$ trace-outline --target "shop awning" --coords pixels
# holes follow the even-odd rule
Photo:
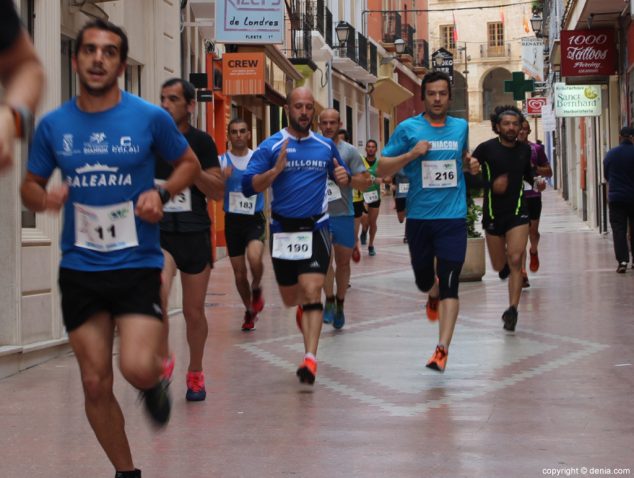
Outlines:
[[[379,78],[375,84],[371,94],[374,106],[378,109],[387,113],[391,113],[392,109],[407,100],[413,97],[413,93],[395,81],[391,78]]]

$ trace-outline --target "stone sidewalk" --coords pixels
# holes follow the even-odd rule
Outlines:
[[[406,245],[402,244],[403,225],[398,224],[390,198],[383,201],[375,258],[364,251],[361,263],[355,266],[346,302],[347,322],[342,332],[325,325],[319,351],[319,373],[314,388],[300,386],[294,373],[304,350],[294,322],[294,311],[283,309],[268,258],[266,262],[265,309],[254,333],[240,332],[243,311],[235,291],[228,259],[219,260],[212,274],[207,300],[210,334],[205,357],[208,397],[204,403],[187,403],[184,398],[187,351],[182,316],[171,317],[172,344],[177,355],[172,421],[164,432],[155,432],[143,416],[136,392],[117,375],[116,392],[127,418],[127,428],[135,459],[145,478],[156,477],[541,477],[555,469],[562,473],[588,468],[633,468],[631,439],[634,434],[634,347],[634,270],[617,276],[611,241],[581,223],[554,191],[545,194],[539,273],[530,275],[531,287],[523,292],[516,335],[503,334],[500,317],[507,304],[507,285],[489,271],[482,282],[461,284],[461,311],[445,374],[438,374],[423,367],[437,341],[437,326],[424,318],[425,297],[414,286]],[[85,418],[78,368],[70,354],[0,381],[0,477],[110,477],[114,475]]]

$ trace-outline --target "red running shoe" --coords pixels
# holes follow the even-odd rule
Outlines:
[[[253,312],[257,314],[263,310],[265,304],[264,300],[262,296],[262,292],[261,288],[252,290],[252,300],[251,304]]]
[[[353,262],[358,263],[360,262],[361,258],[361,254],[359,249],[358,246],[355,245],[352,252],[352,258]]]
[[[242,331],[246,332],[251,331],[255,329],[255,323],[257,319],[257,315],[247,310],[245,313],[244,317],[244,321],[242,325]]]
[[[538,253],[538,252],[533,253],[529,251],[530,255],[530,263],[529,267],[531,272],[536,272],[539,270],[540,264]]]
[[[310,358],[304,358],[303,362],[298,369],[296,373],[301,383],[306,383],[310,385],[313,385],[315,381],[317,370],[317,361]]]

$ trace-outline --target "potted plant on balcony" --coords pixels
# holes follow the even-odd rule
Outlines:
[[[482,207],[475,202],[473,198],[473,191],[469,191],[467,195],[467,249],[465,261],[460,276],[460,281],[480,281],[486,272],[485,251],[485,240],[480,232],[476,229],[476,225],[480,220],[482,213]]]

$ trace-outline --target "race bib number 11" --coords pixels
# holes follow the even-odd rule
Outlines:
[[[105,252],[119,250],[131,247],[138,246],[138,242],[133,205],[132,201],[106,206],[90,206],[74,203],[75,215],[75,246],[96,251]]]

